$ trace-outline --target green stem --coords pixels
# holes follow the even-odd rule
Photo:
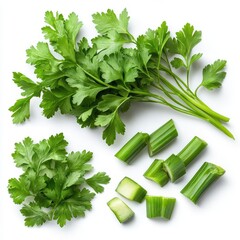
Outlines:
[[[133,136],[115,155],[117,158],[124,162],[128,164],[130,164],[135,156],[146,146],[149,138],[149,135],[146,133],[139,132]]]
[[[207,145],[207,143],[203,140],[196,136],[176,155],[181,158],[185,165],[186,166],[188,166],[192,161],[194,159],[204,150]]]
[[[207,162],[205,162],[188,183],[181,191],[182,194],[188,198],[194,203],[196,204],[203,193],[212,183],[222,176],[225,172],[225,170],[218,166],[214,164]]]
[[[195,112],[199,115],[204,119],[209,122],[217,128],[223,132],[228,136],[234,139],[232,133],[210,114],[214,112],[213,111],[209,113],[209,109],[208,109],[204,107],[198,102],[194,99],[193,99],[188,95],[183,93],[178,89],[170,83],[163,77],[161,75],[161,79],[164,84],[171,90],[175,92],[181,100],[187,104],[188,106],[192,108],[194,112]],[[205,109],[203,110],[202,108],[203,108]]]
[[[151,157],[157,154],[178,136],[178,133],[176,128],[172,119],[171,119],[152,133],[150,136],[148,146],[148,150],[149,154]]]
[[[135,201],[141,203],[144,199],[147,193],[147,191],[140,185],[130,178],[128,177],[124,177],[117,186],[116,191],[117,192],[124,197],[130,200]]]
[[[164,219],[168,220],[170,219],[175,205],[176,200],[177,199],[173,198],[158,196],[148,196],[150,195],[146,196],[146,205],[147,217],[150,218],[160,217]]]

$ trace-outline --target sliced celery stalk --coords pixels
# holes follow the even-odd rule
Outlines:
[[[203,150],[207,145],[207,143],[203,140],[196,136],[176,155],[182,159],[185,165],[186,166]]]
[[[175,205],[176,200],[175,198],[171,198],[159,196],[148,196],[147,194],[146,199],[146,207],[147,217],[150,218],[160,217],[168,220],[170,219]]]
[[[117,186],[116,191],[117,192],[127,199],[141,203],[146,195],[147,191],[141,186],[129,177],[124,177]]]
[[[117,158],[128,164],[130,164],[135,156],[147,145],[149,139],[149,135],[146,133],[139,132],[133,136],[115,155]]]
[[[148,151],[150,156],[153,156],[158,153],[165,147],[175,138],[178,136],[178,133],[175,127],[173,120],[171,119],[151,134],[149,140],[148,147]]]
[[[181,193],[192,201],[192,202],[196,204],[203,193],[211,184],[219,178],[225,173],[224,169],[214,164],[207,162],[205,162],[196,173],[183,189],[182,188]]]
[[[169,178],[170,178],[171,182],[174,182],[184,175],[186,172],[186,168],[184,163],[181,158],[173,154],[166,160],[165,160],[163,164],[164,168],[168,174]]]
[[[169,180],[168,174],[164,171],[163,166],[163,162],[165,161],[161,160],[155,159],[148,169],[146,171],[144,174],[144,177],[155,182],[161,186],[164,186]]]
[[[134,216],[134,212],[131,209],[131,208],[120,199],[116,197],[112,199],[107,203],[107,204],[116,217],[120,223],[123,223],[127,221],[133,217]]]

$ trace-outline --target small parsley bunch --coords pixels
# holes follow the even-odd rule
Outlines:
[[[63,134],[61,133],[39,142],[36,145],[31,138],[27,137],[20,143],[15,143],[15,151],[12,156],[17,167],[23,168],[24,173],[18,178],[13,178],[9,180],[8,187],[8,191],[15,204],[24,204],[20,211],[25,218],[25,225],[30,227],[36,225],[41,225],[47,221],[56,220],[58,224],[62,227],[73,218],[81,217],[85,217],[85,211],[90,210],[92,206],[91,202],[96,193],[101,193],[104,189],[102,185],[108,183],[111,179],[103,172],[99,172],[88,178],[84,176],[92,170],[92,165],[88,163],[92,157],[92,152],[83,151],[81,152],[72,152],[67,155],[66,148],[68,143],[64,138]],[[85,187],[90,186],[96,192],[94,193]]]

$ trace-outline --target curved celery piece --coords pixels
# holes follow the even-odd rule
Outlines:
[[[208,162],[205,162],[196,173],[183,189],[181,191],[182,194],[188,198],[195,204],[196,204],[203,193],[211,184],[222,176],[225,172],[225,170],[219,166],[216,165]]]
[[[163,160],[155,159],[151,165],[149,167],[144,174],[144,177],[150,180],[155,182],[161,186],[162,187],[169,181],[169,177],[167,173],[164,171],[163,166]]]

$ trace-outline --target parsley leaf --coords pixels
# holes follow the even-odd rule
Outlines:
[[[226,75],[226,72],[222,70],[224,69],[226,65],[226,61],[222,60],[218,60],[211,64],[207,65],[203,70],[203,79],[201,85],[210,90],[221,87],[223,81]]]
[[[125,8],[119,16],[119,18],[117,18],[117,17],[113,10],[108,9],[106,13],[96,13],[92,15],[93,19],[93,21],[97,30],[100,34],[105,34],[112,30],[113,29],[119,33],[128,33],[128,26],[129,18],[127,10]]]
[[[25,225],[29,227],[33,227],[35,225],[39,226],[46,222],[46,221],[50,220],[48,213],[44,212],[36,203],[32,202],[28,205],[24,205],[22,209],[20,210],[23,216],[25,216]]]
[[[103,192],[104,188],[99,184],[105,184],[109,183],[110,179],[106,174],[107,173],[101,172],[98,173],[94,175],[90,178],[89,177],[86,181],[90,187],[91,187],[96,191],[94,192],[99,193]]]
[[[104,191],[102,184],[107,184],[110,180],[106,173],[100,172],[85,180],[85,174],[92,170],[92,165],[88,163],[92,157],[92,153],[87,151],[77,152],[72,152],[67,155],[66,148],[68,144],[62,133],[43,140],[38,143],[34,143],[32,139],[28,137],[24,139],[22,143],[15,143],[15,151],[12,155],[17,167],[21,167],[24,171],[19,178],[10,178],[8,184],[8,191],[15,204],[23,204],[21,211],[22,215],[25,216],[25,225],[30,226],[41,225],[47,221],[56,220],[58,224],[62,227],[73,218],[81,217],[85,216],[85,211],[92,209],[91,201],[96,194],[85,187],[89,186],[97,193]]]

